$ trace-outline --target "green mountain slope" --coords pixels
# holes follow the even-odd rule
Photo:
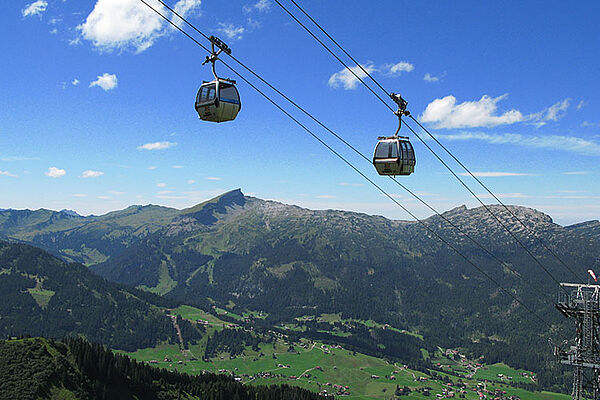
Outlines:
[[[163,299],[107,281],[89,271],[86,267],[76,264],[68,264],[36,248],[26,245],[0,242],[0,337],[27,334],[61,338],[81,334],[92,340],[110,345],[115,348],[131,350],[154,345],[160,342],[177,339],[171,321],[159,307],[168,303]]]

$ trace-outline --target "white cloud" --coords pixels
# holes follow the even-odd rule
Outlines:
[[[438,77],[434,76],[429,73],[426,73],[423,78],[425,82],[438,82],[440,79],[440,77]]]
[[[591,173],[591,171],[572,171],[570,172],[564,172],[561,174],[566,175],[587,175]]]
[[[89,170],[85,170],[80,177],[83,178],[95,178],[104,175],[104,172],[98,171]]]
[[[72,197],[81,198],[88,197],[88,194],[76,193],[77,194],[72,194]]]
[[[550,121],[556,122],[557,121],[566,115],[566,111],[570,105],[571,98],[566,98],[539,112],[528,115],[527,118],[532,120],[534,125],[540,127],[546,125]]]
[[[189,183],[190,185],[195,183],[196,181],[192,179],[191,179],[187,181],[188,185]]]
[[[414,65],[410,63],[405,61],[402,61],[395,64],[388,64],[384,66],[384,67],[388,74],[394,76],[398,76],[403,72],[410,72],[414,69]]]
[[[345,68],[331,75],[328,81],[328,85],[333,88],[337,88],[342,87],[346,90],[351,90],[355,89],[360,81],[353,75],[355,74],[362,79],[363,79],[367,76],[358,65],[350,68],[352,72]],[[371,62],[366,64],[362,64],[362,68],[370,74],[376,70],[375,66]]]
[[[184,17],[188,15],[193,12],[197,12],[201,5],[201,0],[180,0],[172,7],[176,13]]]
[[[97,80],[91,82],[89,86],[90,88],[96,86],[101,87],[103,90],[108,91],[116,88],[118,84],[118,80],[116,74],[111,74],[105,73],[102,75],[97,77]]]
[[[243,5],[242,10],[246,13],[250,13],[254,11],[265,12],[269,11],[272,4],[270,0],[259,0],[259,1],[251,5]]]
[[[163,22],[160,16],[138,0],[98,0],[93,10],[87,17],[84,23],[77,27],[82,37],[87,40],[92,42],[94,46],[102,50],[109,51],[117,49],[121,50],[132,47],[141,52],[150,47],[158,37],[164,34],[163,29]],[[157,3],[151,5],[160,12],[164,14],[165,8]]]
[[[581,100],[578,104],[576,108],[577,111],[581,110],[585,105],[586,104],[584,100]]]
[[[206,177],[207,180],[217,181],[221,181],[223,179],[219,177]]]
[[[63,176],[66,175],[66,170],[55,167],[49,167],[47,172],[45,172],[45,175],[50,177],[53,178],[58,178]]]
[[[497,103],[507,97],[507,95],[499,96],[495,98],[485,95],[478,101],[466,101],[457,105],[455,96],[450,95],[443,98],[436,99],[430,103],[428,105],[420,118],[422,122],[434,124],[434,127],[440,129],[482,127],[491,127],[523,121],[525,118],[520,111],[514,109],[507,111],[500,115],[496,115],[497,107]]]
[[[39,15],[40,17],[42,13],[45,12],[48,4],[47,1],[42,0],[38,0],[26,6],[22,11],[23,18],[24,17]]]
[[[163,141],[159,142],[147,143],[145,144],[137,147],[138,150],[162,150],[167,149],[173,147],[177,145],[178,144],[174,142]],[[157,167],[149,167],[149,169],[154,169]]]
[[[167,186],[167,184],[165,183],[159,183],[155,186],[162,188]]]
[[[316,198],[323,199],[332,199],[336,198],[336,196],[330,195],[320,195],[316,196]]]
[[[18,176],[11,173],[8,171],[4,171],[0,170],[0,176],[16,177]]]
[[[507,133],[501,134],[492,134],[480,132],[461,132],[456,134],[443,135],[439,135],[438,139],[452,140],[456,141],[475,140],[483,141],[493,144],[509,144],[528,147],[567,151],[584,155],[596,156],[600,156],[600,144],[586,139],[576,137],[568,136],[551,135],[545,136],[540,135],[538,136]]]
[[[125,194],[125,192],[119,191],[118,191],[111,190],[107,192],[113,195],[119,196]]]
[[[264,11],[268,11],[270,9],[271,3],[269,0],[260,0],[256,3],[255,3],[253,7],[259,11],[264,12]]]
[[[158,168],[157,166],[150,166],[146,168],[149,170],[154,170]],[[142,147],[144,146],[139,146]]]
[[[158,38],[167,34],[167,30],[170,26],[157,14],[139,0],[97,0],[93,10],[82,24],[77,27],[79,34],[70,44],[78,44],[82,38],[91,42],[94,46],[103,51],[108,51],[132,49],[139,53],[151,47]],[[201,0],[180,0],[171,7],[184,18],[199,10],[201,4]],[[169,14],[165,8],[157,2],[150,2],[151,6],[164,15],[170,16],[176,24],[182,23],[179,19]]]
[[[499,177],[520,176],[534,176],[534,174],[526,173],[504,172],[472,172],[473,175],[477,177]],[[470,176],[470,174],[468,173],[462,173],[458,175],[466,176]]]
[[[181,169],[184,167],[180,165],[173,165],[172,168],[175,169]]]
[[[80,84],[80,81],[76,78],[72,80],[71,84],[74,86],[76,86]]]
[[[218,31],[226,35],[229,40],[238,40],[242,39],[244,34],[245,30],[243,26],[239,26],[237,27],[231,23],[224,23],[220,22],[217,31]]]

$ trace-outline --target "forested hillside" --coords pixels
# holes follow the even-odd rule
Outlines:
[[[42,338],[7,340],[0,341],[0,399],[27,400],[33,399],[124,400],[136,399],[153,400],[168,400],[172,399],[205,400],[229,399],[234,400],[269,400],[273,399],[300,400],[320,399],[318,395],[303,389],[286,386],[257,387],[245,386],[234,381],[232,377],[207,373],[197,376],[193,376],[151,367],[122,355],[117,355],[100,345],[90,343],[82,339],[71,339],[64,341],[53,341]]]
[[[159,307],[171,304],[167,300],[151,294],[107,281],[78,264],[68,264],[36,248],[26,245],[0,242],[0,337],[27,334],[59,338],[81,334],[94,341],[109,345],[114,348],[128,350],[151,346],[163,341],[177,341],[171,321]],[[196,338],[201,336],[200,328],[190,327],[190,333],[197,331]]]

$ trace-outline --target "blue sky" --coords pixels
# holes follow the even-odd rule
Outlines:
[[[98,214],[136,204],[160,204],[182,209],[238,186],[247,194],[313,208],[347,209],[403,219],[408,216],[242,82],[239,86],[244,106],[236,121],[218,125],[199,121],[192,103],[201,80],[211,78],[210,67],[201,65],[205,55],[199,47],[166,25],[137,0],[30,0],[1,2],[0,49],[3,60],[0,67],[0,208],[69,208],[84,214]],[[300,3],[388,89],[399,92],[409,101],[409,109],[506,203],[530,206],[550,214],[561,225],[600,218],[600,132],[598,63],[600,56],[600,30],[591,16],[599,14],[600,4],[590,1],[576,2],[386,1],[371,2],[307,0]],[[378,135],[393,134],[396,118],[270,0],[229,1],[169,0],[199,28],[226,41],[238,57],[370,157]],[[465,204],[470,207],[478,204],[414,137],[418,161],[415,174],[400,180],[441,211]],[[312,123],[306,123],[421,218],[432,214],[398,188]],[[221,75],[234,78],[221,66]],[[289,0],[281,1],[296,12]]]

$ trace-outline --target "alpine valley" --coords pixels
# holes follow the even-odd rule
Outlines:
[[[533,254],[527,254],[484,208],[455,208],[442,215],[495,255],[490,255],[438,216],[419,222],[399,221],[358,213],[331,210],[315,211],[243,195],[239,189],[184,210],[152,205],[131,207],[99,216],[81,216],[70,211],[30,210],[1,210],[0,217],[0,332],[5,338],[26,334],[60,339],[77,334],[144,360],[143,348],[178,345],[182,351],[201,348],[205,353],[187,356],[206,363],[225,354],[232,358],[253,350],[264,355],[266,343],[275,350],[280,342],[293,349],[318,342],[393,363],[401,362],[426,374],[444,367],[435,357],[453,354],[488,365],[502,363],[537,374],[528,389],[565,390],[570,374],[556,365],[547,341],[572,337],[572,325],[552,306],[559,289],[531,255],[535,256],[558,282],[581,280],[584,271],[593,265],[600,248],[600,222],[593,221],[565,227],[555,224],[548,215],[521,206],[508,206],[527,229],[501,206],[488,206]],[[433,228],[440,236],[467,257],[473,265],[432,235],[426,227]],[[550,256],[544,244],[561,257],[565,264]],[[73,344],[51,344],[65,349]],[[530,314],[543,315],[544,322]],[[532,281],[539,290],[530,290]]]

